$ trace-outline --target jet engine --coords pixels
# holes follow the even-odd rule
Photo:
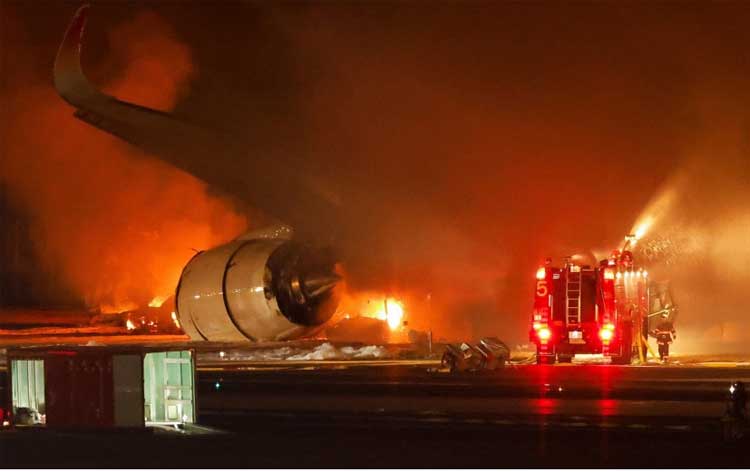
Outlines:
[[[221,342],[278,341],[297,338],[312,334],[331,318],[338,304],[335,287],[340,278],[335,272],[335,260],[330,252],[285,239],[251,239],[237,240],[209,250],[197,253],[184,268],[176,292],[176,309],[180,324],[192,340]]]
[[[334,314],[337,304],[334,288],[339,279],[334,270],[335,260],[330,253],[292,241],[287,230],[269,228],[195,255],[183,270],[176,294],[176,311],[181,327],[194,340],[227,342],[287,340],[312,334]],[[292,224],[301,233],[311,237],[322,224],[338,212],[329,200],[285,170],[284,165],[259,152],[253,161],[244,159],[247,154],[240,141],[229,139],[223,134],[192,125],[167,113],[122,101],[101,92],[86,78],[80,64],[81,44],[88,8],[86,4],[78,10],[65,35],[55,60],[54,83],[59,95],[76,108],[76,117],[168,161],[185,171],[231,194],[248,197],[255,207],[280,220]],[[217,166],[209,160],[188,157],[218,153],[241,156],[229,162],[242,162],[240,173]],[[280,173],[285,185],[277,185],[275,177]],[[226,180],[232,172],[242,178]]]

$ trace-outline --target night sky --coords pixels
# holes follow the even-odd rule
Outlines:
[[[520,343],[527,333],[535,267],[546,258],[589,253],[604,258],[666,190],[678,193],[649,235],[662,236],[675,228],[709,228],[684,270],[699,270],[684,295],[701,292],[701,277],[726,290],[722,300],[702,299],[695,307],[726,306],[749,280],[750,211],[747,207],[750,137],[750,4],[745,2],[223,2],[92,2],[83,53],[84,67],[92,81],[122,99],[175,112],[196,122],[227,130],[248,147],[247,160],[256,152],[275,148],[280,167],[305,176],[342,202],[347,237],[341,244],[350,291],[386,291],[405,300],[417,329],[435,328],[440,336],[496,335]],[[27,225],[39,265],[29,284],[75,279],[60,289],[59,305],[74,297],[89,305],[129,298],[138,301],[151,295],[136,279],[174,287],[174,273],[144,263],[168,246],[180,246],[171,259],[177,267],[192,254],[189,244],[211,245],[232,238],[258,219],[254,210],[225,198],[219,187],[206,189],[186,176],[173,176],[167,165],[128,149],[72,118],[72,110],[53,93],[50,75],[57,47],[78,2],[17,2],[2,0],[1,76],[3,219]],[[715,275],[729,254],[738,270],[728,282]],[[124,253],[136,246],[144,277],[132,273]],[[705,313],[685,308],[683,320],[699,331]],[[679,280],[680,257],[662,266],[662,276]],[[88,144],[97,142],[103,156],[81,166]],[[47,292],[18,301],[31,304],[55,304]],[[114,281],[89,293],[87,286],[103,273]],[[204,236],[170,239],[168,232],[193,233],[197,226]],[[194,157],[225,166],[219,153]],[[54,150],[57,140],[76,143],[61,153]],[[110,151],[118,154],[118,171],[106,162]],[[728,250],[707,249],[721,236]],[[114,272],[133,280],[122,287]],[[72,181],[87,192],[65,190]],[[141,195],[123,204],[123,194]],[[733,322],[743,323],[746,317],[733,314]],[[166,196],[157,189],[176,188]]]

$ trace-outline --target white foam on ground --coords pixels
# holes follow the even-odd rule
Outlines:
[[[325,343],[318,346],[309,352],[297,354],[289,357],[285,360],[295,361],[302,360],[336,360],[342,358],[343,354],[340,350],[336,349],[331,343]]]
[[[370,358],[377,359],[386,358],[388,355],[388,350],[381,346],[365,346],[360,348],[344,347],[340,350],[346,355],[349,355],[353,358],[357,359]]]
[[[385,359],[389,358],[388,350],[382,346],[367,346],[359,347],[345,346],[338,348],[332,344],[327,342],[311,348],[287,347],[265,350],[255,350],[242,353],[231,353],[225,358],[233,360],[240,360],[261,362],[266,361],[314,361],[360,359]]]
[[[573,363],[580,364],[607,364],[611,363],[611,359],[600,354],[576,354],[572,360]]]
[[[255,361],[274,361],[285,360],[294,354],[294,350],[289,347],[284,347],[276,349],[251,351],[240,356],[229,356],[236,359],[240,357],[243,359]]]

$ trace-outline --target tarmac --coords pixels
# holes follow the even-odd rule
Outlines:
[[[8,467],[493,467],[749,467],[748,436],[730,441],[725,438],[723,417],[730,383],[738,380],[750,382],[750,364],[738,356],[676,358],[667,366],[652,361],[646,365],[616,366],[603,364],[601,359],[586,359],[585,363],[537,366],[521,358],[497,371],[453,374],[442,368],[436,359],[262,360],[233,346],[213,346],[217,349],[198,353],[196,399],[200,433],[164,429],[133,433],[14,429],[0,432],[0,465]]]

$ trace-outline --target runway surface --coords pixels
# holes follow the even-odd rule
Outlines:
[[[588,425],[667,425],[675,428],[692,429],[715,425],[723,413],[730,382],[737,380],[750,381],[750,367],[669,367],[663,366],[633,367],[589,365],[538,366],[534,365],[512,366],[491,373],[454,375],[427,365],[343,365],[339,363],[311,363],[307,366],[285,366],[277,370],[268,370],[267,366],[233,366],[228,371],[209,367],[199,373],[199,394],[201,410],[204,414],[264,414],[288,411],[331,414],[366,413],[381,417],[390,414],[415,417],[425,421],[444,422],[466,417],[475,422],[485,419],[498,423],[584,423]]]
[[[391,361],[244,363],[198,362],[197,397],[199,424],[224,432],[220,434],[194,434],[21,431],[0,433],[0,456],[4,466],[235,467],[544,467],[630,466],[635,467],[750,466],[747,439],[727,443],[722,435],[724,404],[729,384],[735,380],[750,381],[750,367],[668,366],[625,367],[596,365],[510,366],[492,373],[454,375],[437,369],[434,361]]]
[[[545,467],[631,466],[636,467],[750,466],[749,440],[724,441],[722,418],[730,383],[738,380],[750,382],[750,365],[744,358],[727,356],[680,358],[670,365],[623,366],[601,365],[601,359],[587,359],[587,363],[540,366],[519,362],[493,372],[450,374],[434,359],[403,359],[408,353],[391,349],[385,359],[299,360],[320,347],[313,342],[290,348],[285,343],[266,351],[228,345],[204,346],[197,354],[196,397],[199,424],[223,432],[219,434],[169,434],[162,432],[0,431],[0,462],[1,466],[72,467]],[[179,339],[147,338],[154,346],[193,347]],[[327,353],[352,356],[366,351],[351,351],[337,345]],[[0,395],[7,395],[6,372],[0,372]],[[285,356],[285,360],[268,360],[269,354]]]

